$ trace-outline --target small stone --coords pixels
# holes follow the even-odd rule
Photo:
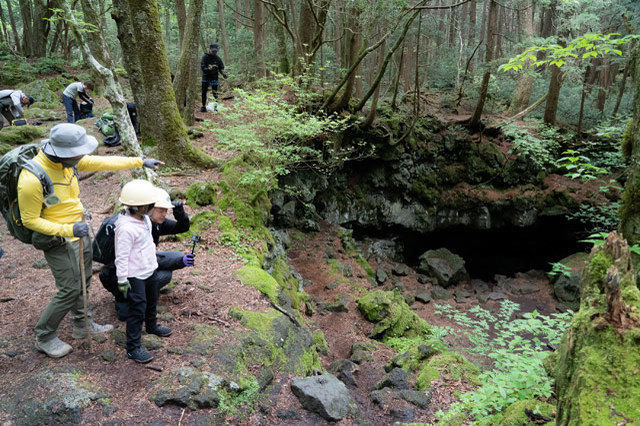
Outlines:
[[[105,362],[111,362],[115,361],[116,356],[114,351],[112,350],[108,350],[101,353],[100,357],[100,361],[101,360]]]
[[[398,396],[402,399],[422,409],[428,409],[430,403],[431,397],[431,393],[427,394],[423,391],[418,391],[409,389],[405,389],[398,392]]]
[[[472,279],[471,282],[471,287],[477,295],[478,294],[485,293],[489,291],[489,285],[485,282],[481,280],[477,279]]]
[[[389,389],[384,389],[380,390],[376,390],[372,391],[369,395],[370,400],[375,404],[384,409],[387,405],[388,406],[392,398],[392,396]]]
[[[356,364],[360,364],[364,362],[370,362],[374,360],[373,356],[370,353],[363,350],[354,350],[350,356],[350,360]]]
[[[291,409],[280,409],[276,411],[276,415],[279,419],[284,420],[299,420],[303,419],[299,412],[295,409],[293,408],[289,408]]]
[[[334,281],[325,286],[325,289],[330,290],[332,290],[338,287],[339,285],[340,284],[336,281]]]
[[[397,276],[407,276],[409,272],[409,267],[405,264],[395,264],[392,270],[392,273]]]
[[[342,273],[344,277],[349,278],[353,276],[353,269],[351,265],[343,265]]]
[[[430,278],[426,275],[422,274],[419,274],[417,278],[418,282],[422,284],[426,284],[430,282]]]
[[[347,300],[337,300],[337,301],[325,304],[324,308],[328,311],[337,313],[341,312],[343,313],[348,312],[348,305],[349,301]]]
[[[399,389],[408,389],[409,387],[408,379],[410,374],[401,368],[396,367],[392,369],[389,373],[385,375],[381,381],[376,384],[376,389],[388,388]]]
[[[440,287],[436,287],[431,290],[431,295],[432,299],[439,300],[446,300],[450,299],[451,295],[446,289]]]
[[[435,353],[437,351],[430,345],[420,345],[417,347],[418,355],[418,356],[420,360],[425,359],[429,357]]]
[[[506,299],[506,295],[504,293],[498,292],[492,292],[487,295],[487,296],[489,300],[496,300],[494,301]]]
[[[390,410],[390,414],[397,420],[402,422],[409,423],[413,422],[415,415],[413,409],[405,408],[394,408]]]
[[[326,251],[325,253],[325,257],[328,259],[334,259],[336,258],[336,254],[335,250],[333,246],[329,246]]]
[[[430,302],[431,300],[431,295],[425,292],[421,292],[415,295],[415,300],[425,304]]]
[[[387,273],[381,268],[378,268],[376,271],[376,280],[378,284],[384,284],[388,277]]]

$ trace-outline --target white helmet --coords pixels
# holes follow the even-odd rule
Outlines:
[[[123,186],[119,200],[122,204],[128,206],[143,206],[153,204],[156,202],[157,187],[145,180],[136,179],[129,182]]]
[[[156,188],[156,194],[155,207],[160,208],[172,209],[173,207],[170,196],[169,195],[166,191],[160,188]]]

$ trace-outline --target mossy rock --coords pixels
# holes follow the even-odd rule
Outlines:
[[[54,111],[48,109],[44,109],[33,107],[25,110],[25,118],[29,120],[34,119],[45,121],[60,121],[64,117],[62,112]]]
[[[479,369],[469,361],[461,354],[449,351],[445,351],[434,355],[422,363],[418,379],[419,385],[428,387],[430,380],[437,379],[443,375],[451,379],[456,380],[462,379],[472,384],[480,385],[480,382],[478,377],[480,373]]]
[[[563,336],[554,370],[558,403],[557,425],[587,424],[615,424],[640,419],[640,374],[636,374],[640,363],[640,316],[640,291],[637,287],[629,249],[626,242],[614,232],[609,235],[605,243],[593,249],[581,281],[582,295],[580,310],[573,318],[570,326]],[[617,288],[620,296],[615,296],[617,292],[611,290]]]
[[[197,182],[190,185],[185,194],[187,202],[191,207],[204,206],[215,204],[217,199],[217,188],[215,183],[211,182]]]
[[[241,281],[243,285],[254,287],[267,296],[272,302],[277,303],[278,301],[278,295],[280,291],[280,287],[278,283],[274,278],[261,268],[254,266],[248,265],[238,270],[234,271],[234,275]]]
[[[188,407],[193,410],[211,408],[217,408],[220,403],[220,397],[218,390],[224,382],[224,378],[208,372],[202,372],[189,367],[181,367],[170,372],[154,382],[153,384],[157,389],[149,399],[159,407],[167,405],[175,405],[183,407]]]
[[[540,423],[534,423],[525,412],[525,410],[529,410],[535,413],[553,420],[555,408],[553,405],[536,400],[524,400],[522,401],[518,401],[510,405],[505,411],[500,426],[511,426],[534,425]]]
[[[219,216],[217,213],[210,211],[205,211],[197,214],[191,219],[190,224],[190,229],[183,233],[177,235],[181,239],[191,238],[194,234],[199,234],[213,226]]]
[[[34,375],[27,377],[24,382],[10,386],[9,394],[0,393],[0,411],[4,412],[11,419],[10,424],[78,424],[83,422],[82,410],[92,402],[112,397],[107,391],[92,383],[82,370],[68,366],[63,366],[44,370]]]
[[[23,92],[28,95],[33,96],[36,102],[42,102],[50,104],[59,104],[59,99],[58,95],[53,91],[49,89],[49,85],[46,80],[38,80],[38,79],[31,82],[20,87]]]
[[[13,146],[14,145],[19,145],[31,143],[37,140],[44,138],[45,134],[42,128],[34,126],[27,125],[23,126],[8,126],[3,128],[0,132],[0,143]]]
[[[52,110],[57,109],[61,104],[57,102],[56,103],[40,102],[36,102],[30,107],[33,108]]]
[[[367,320],[376,323],[375,328],[370,337],[383,340],[394,337],[406,337],[427,336],[432,333],[432,326],[416,315],[406,303],[401,293],[380,290],[372,292],[357,300],[359,310]]]
[[[187,347],[187,351],[208,357],[215,347],[217,339],[221,336],[221,332],[217,327],[204,324],[196,324],[191,327],[193,331],[193,335]]]

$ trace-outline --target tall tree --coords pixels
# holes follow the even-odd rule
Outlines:
[[[217,4],[218,6],[218,12],[220,24],[220,28],[221,40],[223,52],[223,60],[225,64],[229,64],[229,43],[228,39],[225,19],[224,0],[218,0]]]
[[[477,127],[479,125],[487,95],[489,82],[491,74],[491,63],[494,57],[493,55],[495,44],[495,40],[497,36],[497,18],[498,6],[495,0],[489,0],[490,2],[488,12],[485,45],[485,61],[486,71],[484,72],[479,95],[475,110],[469,122],[469,126],[473,128]]]
[[[254,51],[255,69],[257,78],[266,77],[267,73],[264,55],[264,29],[265,13],[264,3],[260,0],[254,0],[253,31]]]
[[[522,73],[519,79],[518,84],[515,90],[511,104],[508,111],[508,115],[512,116],[525,109],[528,105],[530,101],[531,95],[533,89],[534,77],[533,71],[530,70],[532,61],[528,60]],[[533,5],[530,1],[526,1],[520,4],[523,10],[521,13],[521,24],[524,34],[524,39],[530,39],[534,37]]]
[[[193,164],[212,165],[212,159],[189,142],[177,105],[171,82],[170,70],[161,31],[157,3],[153,0],[127,0],[129,11],[129,19],[135,19],[133,26],[133,34],[135,41],[134,52],[128,52],[129,55],[137,55],[142,76],[142,87],[132,87],[139,92],[137,97],[144,100],[148,114],[140,119],[150,119],[145,128],[149,129],[149,133],[142,135],[143,139],[149,143],[156,146],[160,157],[168,164],[176,165]]]
[[[10,0],[5,0],[7,6],[7,10],[9,19],[11,26],[13,37],[14,44],[16,48],[16,50],[20,50],[20,37],[19,37],[17,28],[12,7],[11,2]]]

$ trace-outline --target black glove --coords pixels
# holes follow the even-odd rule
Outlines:
[[[174,201],[170,204],[172,204],[174,208],[183,208],[183,203],[184,202],[176,200],[178,201]]]
[[[126,300],[127,297],[127,293],[131,288],[131,286],[128,280],[124,281],[126,282],[118,283],[118,289],[123,295]]]
[[[143,160],[143,167],[154,169],[157,169],[159,165],[164,165],[165,163],[159,160],[158,160],[151,158],[146,158],[144,159]]]
[[[189,267],[194,266],[194,255],[192,254],[187,254],[183,256],[183,262],[184,266]]]
[[[85,222],[76,222],[73,226],[73,236],[76,237],[84,237],[89,235],[89,227],[87,223]]]

